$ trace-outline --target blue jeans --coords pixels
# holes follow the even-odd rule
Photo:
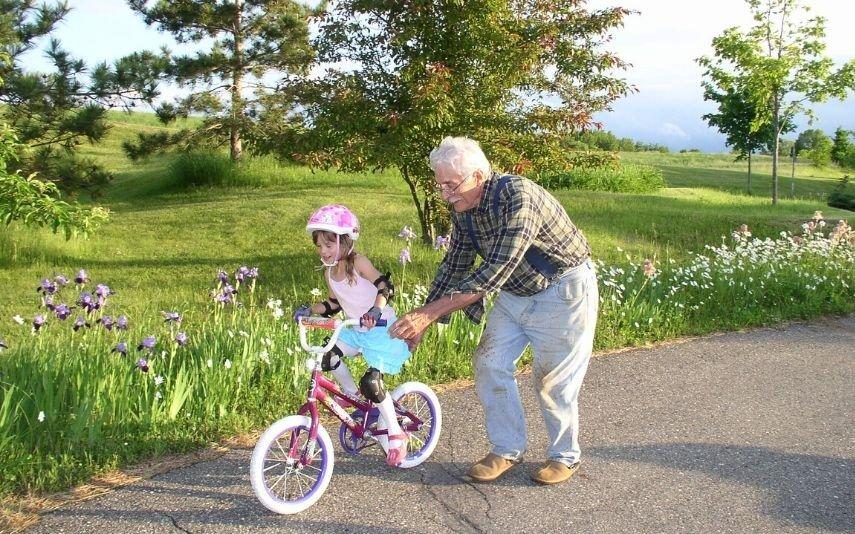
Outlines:
[[[558,278],[546,289],[532,296],[522,297],[506,292],[500,292],[487,319],[486,327],[474,356],[476,390],[485,412],[487,432],[493,453],[511,459],[520,459],[526,450],[527,436],[523,409],[515,376],[516,364],[527,346],[531,344],[533,351],[533,381],[549,440],[547,458],[570,465],[580,459],[578,405],[578,394],[591,357],[599,302],[596,274],[593,263],[589,260]]]

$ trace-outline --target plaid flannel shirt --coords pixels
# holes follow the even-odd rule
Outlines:
[[[498,211],[495,209],[494,194],[500,175],[494,173],[486,180],[479,204],[470,211],[478,248],[485,256],[476,268],[475,263],[477,253],[468,232],[464,214],[452,212],[452,230],[450,247],[439,267],[426,301],[431,302],[443,296],[458,293],[493,293],[503,289],[519,296],[531,296],[547,288],[551,280],[539,272],[525,260],[524,255],[531,245],[537,247],[559,274],[582,263],[590,256],[590,248],[583,234],[572,222],[561,204],[548,192],[531,180],[514,175],[499,195]],[[474,322],[479,323],[484,313],[484,304],[482,300],[463,309],[466,316]],[[448,316],[440,321],[447,322]]]

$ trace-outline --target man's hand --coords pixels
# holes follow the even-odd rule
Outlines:
[[[366,329],[370,329],[374,327],[381,317],[382,311],[376,306],[372,306],[361,318],[361,326],[365,327]]]
[[[391,337],[407,340],[416,340],[417,345],[425,331],[433,321],[429,315],[423,311],[423,308],[418,308],[406,314],[396,321],[389,331]]]
[[[413,353],[421,342],[423,336],[421,335],[415,337],[406,339],[403,340],[407,345],[410,352]]]

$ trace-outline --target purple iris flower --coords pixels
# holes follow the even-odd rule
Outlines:
[[[88,292],[81,292],[78,303],[88,314],[100,308],[102,304],[95,300],[92,295]]]
[[[102,325],[106,330],[111,331],[115,324],[115,322],[111,316],[106,315],[95,321],[102,324]]]
[[[153,349],[156,343],[156,338],[153,336],[149,336],[144,338],[138,346],[136,350],[147,350],[149,351]]]
[[[178,312],[169,312],[163,311],[162,314],[164,318],[164,322],[167,323],[171,322],[180,323],[182,319]]]
[[[224,292],[216,294],[215,299],[216,302],[224,304],[229,304],[232,300],[232,293],[228,292]]]
[[[63,275],[56,275],[54,279],[55,284],[60,287],[64,287],[68,284],[69,280]]]
[[[86,284],[89,280],[88,275],[85,270],[81,269],[76,275],[74,280],[76,284],[81,285]]]
[[[73,326],[74,331],[78,331],[79,329],[84,327],[89,328],[90,324],[86,322],[84,318],[79,316],[76,320]]]
[[[122,315],[118,317],[116,321],[115,326],[118,330],[127,330],[128,328],[128,319],[126,316]]]
[[[44,316],[41,314],[37,314],[34,318],[32,322],[33,327],[33,331],[37,332],[44,325],[46,320]]]
[[[254,279],[258,277],[258,267],[253,267],[251,268],[250,268],[246,276],[249,278]]]
[[[42,293],[48,295],[55,293],[57,289],[53,281],[49,279],[45,278],[41,282],[38,288],[37,287],[37,292]]]
[[[402,249],[399,256],[399,261],[402,265],[406,265],[406,264],[411,262],[411,256],[410,251],[408,247],[407,247],[403,249]]]
[[[124,356],[126,356],[128,351],[128,347],[126,342],[119,342],[111,352],[114,352],[119,353]]]
[[[248,274],[249,270],[246,266],[241,266],[235,271],[234,275],[235,279],[239,282],[242,282],[247,274]]]
[[[443,236],[441,235],[436,237],[434,244],[434,250],[447,250],[450,244],[450,236]]]
[[[55,307],[53,303],[53,295],[47,294],[43,297],[43,304],[48,310],[52,311],[56,308]]]
[[[227,284],[223,287],[222,291],[225,295],[226,294],[232,295],[237,293],[237,289],[235,289],[232,285],[228,284]]]
[[[136,366],[138,367],[141,372],[147,373],[149,369],[148,363],[146,359],[140,358],[137,362]]]
[[[217,279],[220,283],[227,284],[229,283],[229,279],[228,275],[225,271],[221,270],[218,270],[217,277]]]
[[[186,345],[188,340],[188,336],[183,332],[178,332],[175,337],[175,341],[178,345],[182,347]]]
[[[96,288],[95,293],[98,297],[105,298],[112,294],[113,294],[111,290],[108,285],[102,284],[97,284]]]
[[[66,320],[70,316],[71,312],[71,308],[62,302],[60,305],[55,306],[53,310],[57,318],[61,320]]]

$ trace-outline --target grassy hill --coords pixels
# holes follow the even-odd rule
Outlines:
[[[13,224],[0,233],[0,338],[9,348],[0,355],[0,494],[61,489],[110,468],[169,451],[183,451],[260,426],[295,409],[304,389],[305,368],[290,315],[293,306],[315,299],[311,291],[324,285],[315,249],[304,229],[306,218],[317,207],[328,202],[346,202],[364,223],[358,246],[382,271],[390,271],[399,291],[394,304],[400,314],[420,303],[442,254],[419,242],[407,243],[397,236],[404,225],[419,229],[408,189],[394,170],[371,174],[338,174],[279,164],[270,158],[247,159],[229,186],[185,187],[178,183],[172,170],[175,156],[161,156],[134,165],[120,154],[120,141],[159,127],[151,116],[117,114],[106,143],[85,149],[118,173],[99,203],[112,211],[111,220],[89,239],[65,241],[59,236]],[[810,194],[771,205],[768,197],[742,194],[738,168],[725,156],[626,154],[623,159],[661,167],[670,186],[655,194],[637,195],[562,190],[554,192],[591,243],[600,271],[600,310],[596,339],[597,349],[636,345],[680,336],[855,310],[855,246],[838,246],[822,236],[779,237],[782,231],[801,234],[801,225],[821,209],[831,225],[851,214],[826,207],[820,198],[837,177],[800,166],[796,177]],[[471,355],[482,330],[456,315],[447,329],[431,329],[401,375],[387,378],[390,386],[407,379],[436,383],[472,376]],[[79,306],[65,322],[46,309],[37,290],[41,280],[61,274],[71,278],[82,268],[91,276],[85,291],[106,283],[113,293],[103,308],[84,317],[90,325],[73,331],[70,323],[83,316]],[[258,267],[257,286],[245,283],[237,295],[238,305],[215,305],[217,271],[221,269],[232,279],[239,266]],[[75,305],[79,296],[74,286],[60,290],[54,301]],[[127,316],[129,330],[106,329],[105,317]],[[731,233],[744,223],[760,241],[733,240]],[[397,263],[403,247],[410,246],[412,264]],[[47,320],[35,333],[32,321],[40,314]],[[182,322],[169,321],[161,312],[178,312]],[[147,351],[141,342],[150,335],[157,347]],[[645,275],[644,260],[651,259],[656,273]],[[190,341],[178,343],[179,331]]]

